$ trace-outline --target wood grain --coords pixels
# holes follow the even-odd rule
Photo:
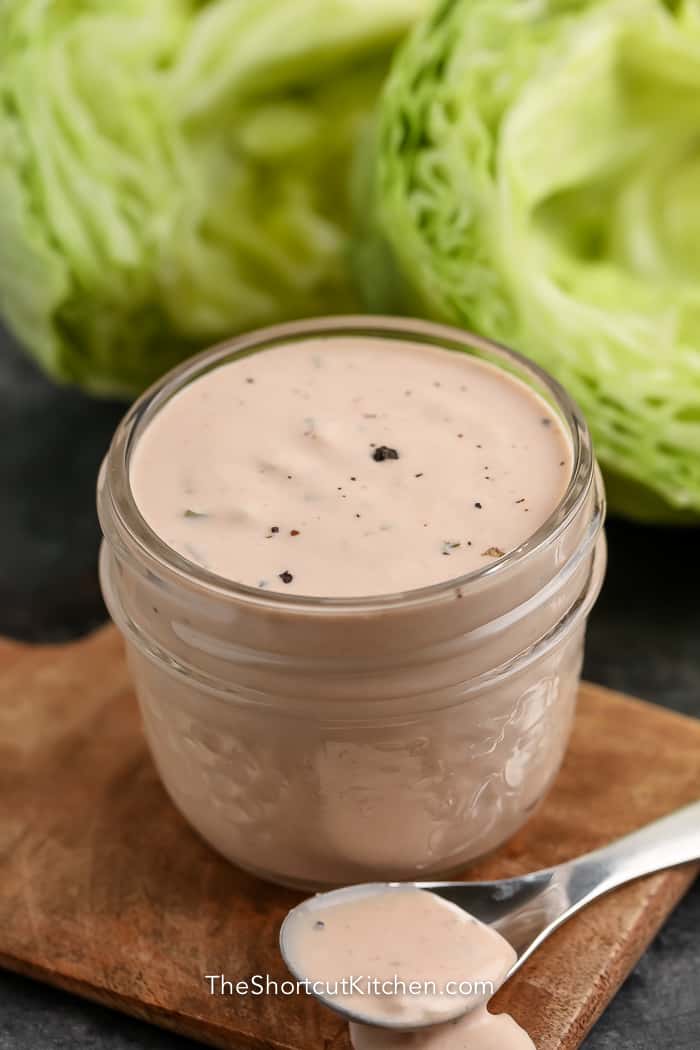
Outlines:
[[[0,640],[0,964],[219,1047],[242,1050],[348,1050],[345,1025],[306,996],[210,996],[204,975],[222,973],[235,980],[265,973],[282,982],[287,976],[276,947],[280,920],[300,895],[259,882],[220,859],[189,829],[165,796],[146,751],[118,637],[111,627],[69,646],[24,647]],[[553,792],[525,829],[494,856],[469,870],[469,878],[504,877],[559,862],[602,844],[700,796],[700,723],[594,686],[583,685],[571,747]],[[642,879],[593,904],[556,933],[494,1000],[495,1009],[509,1009],[529,1030],[539,1050],[574,1050],[694,877],[687,867]]]

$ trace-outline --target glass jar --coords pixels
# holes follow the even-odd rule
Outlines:
[[[605,563],[603,490],[584,419],[560,386],[523,357],[476,337],[444,326],[397,318],[353,317],[291,323],[240,337],[197,356],[163,378],[136,402],[118,428],[99,475],[98,502],[102,530],[101,581],[107,607],[122,633],[152,755],[168,793],[188,821],[210,844],[237,865],[267,879],[308,890],[356,881],[413,879],[448,875],[500,845],[524,823],[551,785],[567,745],[577,693],[587,616],[601,586]],[[163,542],[140,516],[129,485],[130,455],[140,435],[171,396],[205,372],[235,358],[281,343],[339,334],[418,342],[476,355],[518,376],[548,401],[571,437],[574,464],[568,489],[550,519],[515,551],[464,577],[399,594],[343,599],[288,596],[230,582],[186,560]]]

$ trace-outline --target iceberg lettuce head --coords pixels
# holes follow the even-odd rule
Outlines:
[[[377,96],[393,45],[427,4],[424,0],[107,0],[2,0],[0,7],[0,316],[51,375],[101,394],[133,394],[194,349],[237,331],[285,319],[355,307],[346,263],[346,238],[350,220],[348,174],[352,150]]]
[[[558,376],[587,414],[614,508],[639,518],[700,520],[700,2],[691,0],[443,0],[417,26],[397,56],[381,100],[374,145],[364,177],[374,202],[355,259],[370,308],[415,313],[462,325],[518,348]]]

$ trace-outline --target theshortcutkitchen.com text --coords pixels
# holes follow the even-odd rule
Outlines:
[[[488,998],[496,992],[493,981],[448,981],[442,986],[431,980],[405,980],[397,975],[387,978],[364,976],[350,976],[328,981],[312,980],[278,980],[267,974],[257,974],[241,979],[232,979],[223,974],[208,974],[203,977],[210,995],[217,996],[292,996],[307,993],[323,997],[330,997],[354,995],[363,996],[475,996]]]

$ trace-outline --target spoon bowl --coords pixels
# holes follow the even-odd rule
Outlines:
[[[699,800],[604,847],[559,865],[522,876],[488,882],[459,882],[365,883],[321,893],[309,898],[288,913],[280,929],[280,949],[287,967],[298,981],[308,982],[308,974],[301,973],[290,949],[289,932],[299,913],[318,913],[330,905],[402,887],[429,891],[497,931],[515,950],[517,958],[503,979],[508,980],[553,931],[591,901],[626,882],[660,870],[700,859],[700,804]],[[412,1030],[436,1023],[434,1017],[418,1025],[401,1018],[377,1020],[334,1000],[333,996],[310,987],[310,991],[323,1003],[350,1021],[400,1030]],[[484,1001],[484,997],[454,998],[454,1012],[440,1013],[440,1021],[453,1020]]]

